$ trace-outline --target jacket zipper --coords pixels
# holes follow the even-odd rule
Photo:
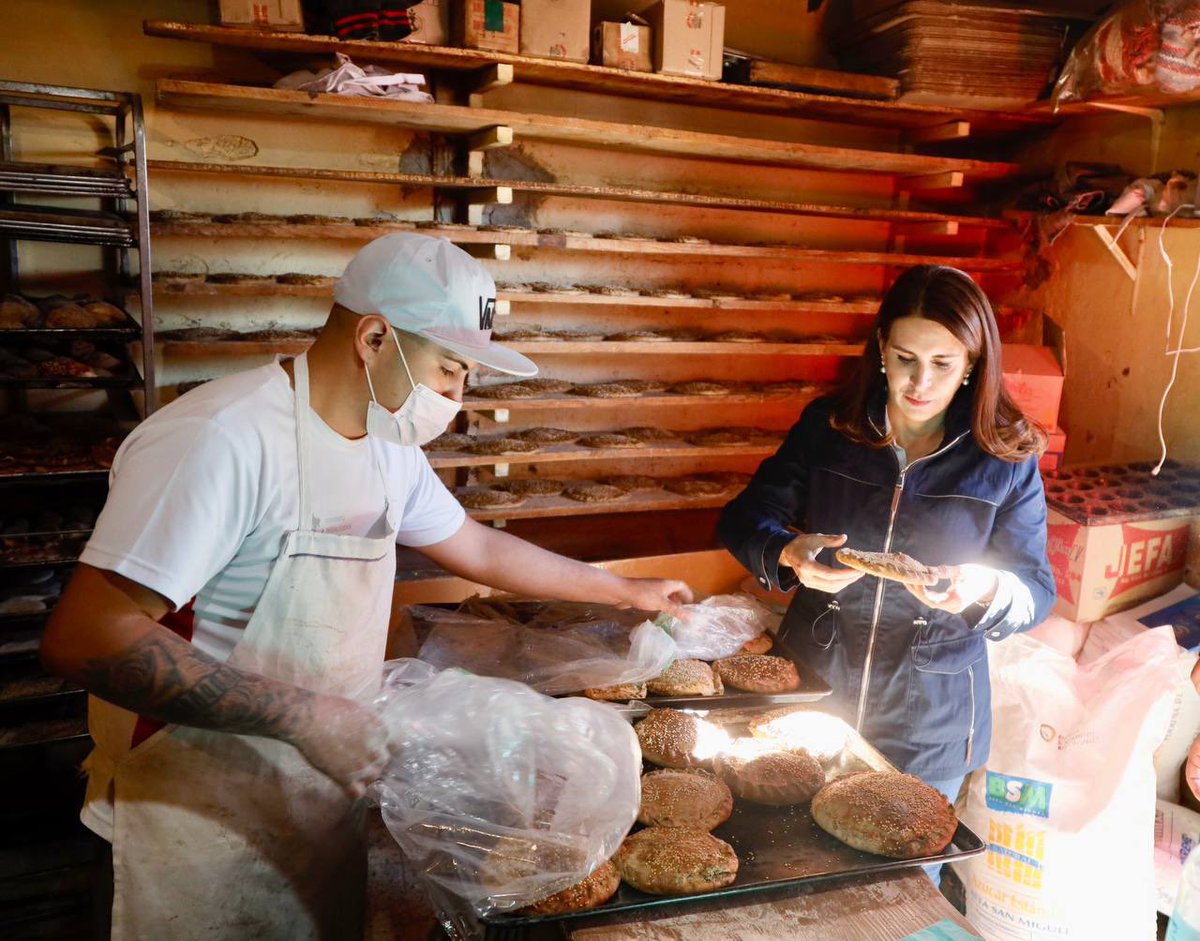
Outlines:
[[[976,720],[976,702],[974,676],[974,671],[973,664],[967,667],[970,687],[970,721],[968,733],[966,752],[966,766],[969,771],[971,762]]]
[[[856,731],[862,731],[865,718],[869,685],[884,590],[884,580],[879,578],[876,590],[860,689],[855,725]],[[890,552],[894,531],[894,526],[907,473],[916,464],[940,455],[964,438],[970,432],[964,432],[935,452],[910,462],[905,467],[900,468],[891,503],[885,541],[881,551]]]

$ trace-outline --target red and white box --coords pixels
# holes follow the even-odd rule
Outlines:
[[[1073,621],[1092,622],[1166,592],[1182,583],[1187,555],[1191,518],[1179,516],[1090,526],[1074,521],[1051,508],[1048,513],[1048,556],[1057,585],[1058,599],[1054,612]]]

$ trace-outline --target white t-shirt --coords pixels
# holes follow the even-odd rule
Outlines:
[[[108,499],[80,561],[122,575],[154,591],[178,609],[194,599],[193,643],[206,653],[223,661],[231,653],[259,600],[286,533],[300,526],[294,400],[290,380],[278,362],[213,381],[188,393],[142,422],[122,445],[113,463]],[[393,445],[367,437],[351,441],[339,435],[310,410],[313,521],[304,528],[349,535],[383,535],[384,483],[398,525],[397,542],[414,547],[433,545],[457,533],[466,513],[436,476],[418,447]]]

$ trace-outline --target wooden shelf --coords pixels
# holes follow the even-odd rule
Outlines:
[[[624,341],[535,341],[507,340],[497,335],[496,340],[512,350],[535,355],[693,355],[856,356],[862,353],[862,343],[811,342],[779,343]],[[190,357],[220,354],[241,356],[273,354],[298,355],[311,345],[312,339],[264,341],[215,340],[211,341],[174,341],[167,339],[157,343],[165,356]]]
[[[1036,118],[1054,115],[1061,117],[1096,115],[1124,111],[1131,109],[1156,110],[1200,104],[1200,89],[1181,95],[1173,95],[1157,90],[1149,89],[1134,95],[1113,95],[1099,96],[1082,101],[1067,101],[1055,108],[1053,101],[1048,99],[1036,102],[1028,108],[1027,113]]]
[[[1033,129],[1056,121],[1053,115],[989,111],[905,104],[832,95],[735,85],[494,52],[404,43],[336,40],[332,37],[241,29],[149,19],[143,24],[146,34],[253,51],[323,56],[340,50],[357,61],[402,64],[413,68],[463,72],[479,71],[496,64],[513,65],[515,81],[595,93],[752,112],[810,118],[849,124],[895,128],[922,128],[968,119],[974,132],[1005,133]]]
[[[782,440],[762,438],[743,445],[708,447],[693,445],[681,440],[653,442],[637,448],[588,448],[571,443],[546,445],[537,451],[497,455],[476,455],[450,451],[435,451],[425,452],[430,464],[436,469],[446,468],[491,466],[499,464],[518,465],[581,461],[710,457],[765,457],[776,453]]]
[[[887,207],[855,207],[640,189],[631,187],[597,186],[564,183],[364,171],[207,163],[182,161],[151,160],[148,167],[155,172],[208,173],[223,175],[243,175],[282,179],[310,179],[367,184],[423,187],[470,192],[505,187],[515,193],[634,202],[656,203],[702,208],[798,215],[866,222],[884,222],[900,224],[953,223],[966,227],[1005,229],[1011,228],[1003,219],[928,211],[898,209]]]
[[[381,124],[434,133],[466,135],[501,126],[511,128],[515,141],[534,140],[626,151],[835,171],[901,175],[915,177],[960,173],[976,179],[996,179],[1014,175],[1020,170],[1016,164],[895,152],[865,150],[768,139],[753,139],[655,126],[641,126],[585,119],[385,99],[372,99],[175,79],[157,80],[157,101],[162,106],[192,110],[315,117],[319,119]]]
[[[566,292],[517,292],[498,286],[497,299],[516,304],[548,304],[576,306],[679,308],[712,310],[807,311],[825,313],[874,316],[879,306],[879,299],[874,298],[836,302],[805,300],[799,297],[788,300],[769,300],[746,297],[727,296],[708,298],[690,296],[682,297],[664,297],[641,295],[632,296]]]
[[[707,242],[675,242],[641,238],[606,238],[530,232],[495,231],[459,226],[416,228],[410,225],[362,226],[347,224],[306,225],[282,223],[154,223],[152,233],[158,236],[241,238],[319,238],[369,240],[399,231],[412,231],[436,237],[443,237],[462,245],[505,245],[515,248],[531,248],[664,257],[720,256],[724,258],[743,258],[821,262],[828,263],[906,266],[927,263],[947,264],[967,270],[999,270],[1020,268],[1020,260],[984,257],[954,257],[931,254],[813,249],[790,245],[747,245]]]
[[[1161,227],[1166,222],[1168,228],[1200,228],[1200,216],[1187,216],[1177,215],[1167,222],[1165,216],[1141,216],[1129,221],[1122,215],[1094,215],[1076,214],[1070,220],[1069,225],[1077,227],[1092,227],[1097,225],[1114,228],[1118,228],[1124,225],[1150,228]],[[1043,213],[1025,210],[1011,210],[1005,212],[1005,218],[1020,222],[1032,222],[1043,216],[1048,217],[1056,213]]]
[[[835,302],[813,301],[800,299],[784,300],[762,300],[751,297],[726,297],[704,298],[697,297],[613,296],[588,293],[560,292],[517,292],[498,287],[497,301],[521,304],[553,304],[557,306],[648,307],[663,309],[743,310],[778,311],[790,310],[840,314],[874,316],[880,301],[873,298]],[[327,298],[332,296],[333,278],[319,285],[286,285],[268,280],[258,283],[226,285],[197,281],[154,281],[155,290],[162,294],[189,296],[282,296]]]
[[[595,342],[506,340],[503,336],[496,336],[497,341],[514,350],[531,355],[662,355],[683,356],[706,355],[735,356],[746,355],[799,356],[859,356],[862,352],[864,344],[848,342],[797,342],[791,343],[759,342],[593,341]]]
[[[637,396],[614,398],[599,398],[567,394],[505,399],[489,399],[473,397],[468,393],[463,402],[464,411],[480,413],[500,411],[548,411],[555,412],[602,407],[614,407],[619,409],[693,406],[698,405],[709,406],[759,404],[774,402],[789,403],[805,402],[817,396],[828,393],[832,388],[815,386],[810,390],[798,390],[793,393],[768,393],[753,391],[734,391],[721,396],[687,395],[664,393],[645,393]]]
[[[467,511],[468,515],[480,521],[547,518],[556,517],[694,509],[708,509],[722,507],[734,498],[737,491],[731,490],[723,494],[699,496],[686,496],[663,490],[632,492],[624,499],[600,503],[584,503],[561,496],[529,496],[521,505]]]

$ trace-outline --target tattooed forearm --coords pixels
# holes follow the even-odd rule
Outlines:
[[[142,638],[115,656],[85,661],[81,681],[95,695],[140,714],[174,723],[237,733],[289,739],[307,715],[315,695],[303,689],[230,667],[199,651],[189,642],[165,633]]]

